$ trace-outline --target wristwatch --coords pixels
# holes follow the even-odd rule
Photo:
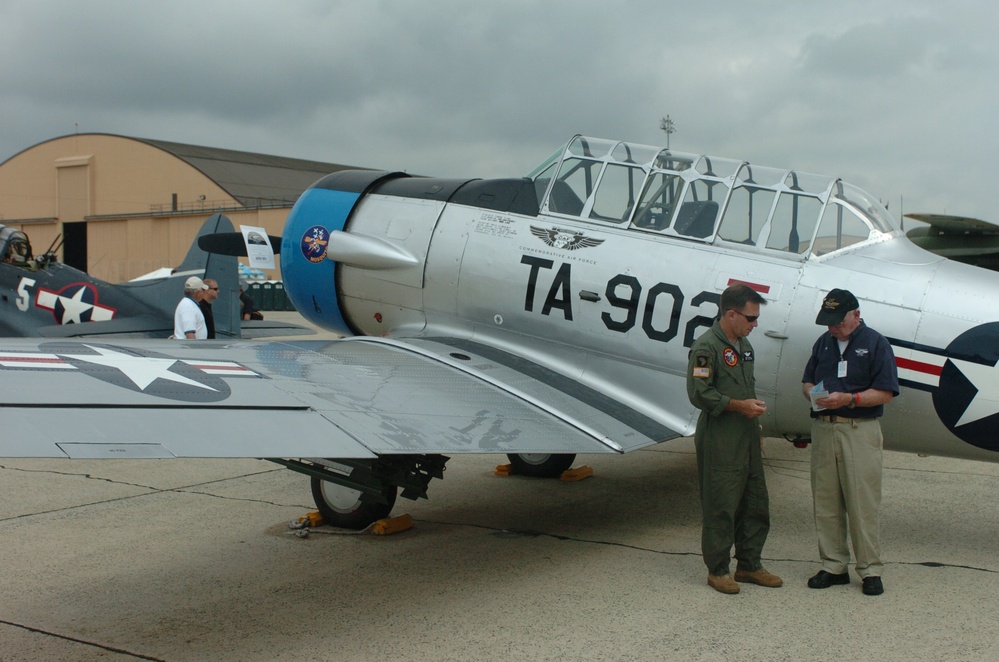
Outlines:
[[[850,396],[852,397],[848,406],[849,409],[854,409],[859,403],[859,393],[855,393]]]

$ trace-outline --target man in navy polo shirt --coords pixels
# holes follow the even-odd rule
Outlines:
[[[883,437],[879,421],[886,403],[899,393],[897,370],[891,346],[883,336],[866,325],[860,316],[859,302],[848,290],[832,289],[824,299],[815,323],[829,328],[815,342],[803,376],[803,394],[811,403],[813,389],[824,394],[816,399],[812,412],[811,480],[815,523],[822,569],[807,582],[810,588],[821,589],[850,582],[848,567],[850,552],[847,542],[848,529],[856,561],[856,571],[862,579],[864,595],[880,595],[884,591],[881,576],[883,569],[879,536],[879,514],[881,495]]]

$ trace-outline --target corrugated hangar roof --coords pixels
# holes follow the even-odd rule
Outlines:
[[[206,175],[246,207],[277,205],[293,205],[303,191],[322,177],[336,171],[357,168],[352,166],[193,145],[141,138],[132,138],[168,152],[188,163]]]

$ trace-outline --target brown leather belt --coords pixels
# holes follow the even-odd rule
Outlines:
[[[820,415],[816,418],[820,420],[832,423],[845,423],[849,424],[855,422],[865,422],[875,420],[874,418],[853,418],[830,415]]]

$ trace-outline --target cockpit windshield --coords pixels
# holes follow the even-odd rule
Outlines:
[[[23,232],[14,228],[4,226],[0,226],[0,261],[12,264],[25,264],[32,259],[31,247],[27,235]]]
[[[844,182],[838,182],[838,186],[833,189],[834,199],[841,201],[850,206],[858,213],[866,218],[877,229],[881,232],[887,233],[897,229],[894,220],[884,206],[876,199],[866,192],[855,186]]]
[[[709,243],[717,243],[799,257],[816,256],[879,236],[900,232],[893,218],[877,200],[859,188],[832,177],[752,165],[747,162],[667,150],[655,147],[576,136],[527,175],[535,182],[542,214],[614,225]]]

